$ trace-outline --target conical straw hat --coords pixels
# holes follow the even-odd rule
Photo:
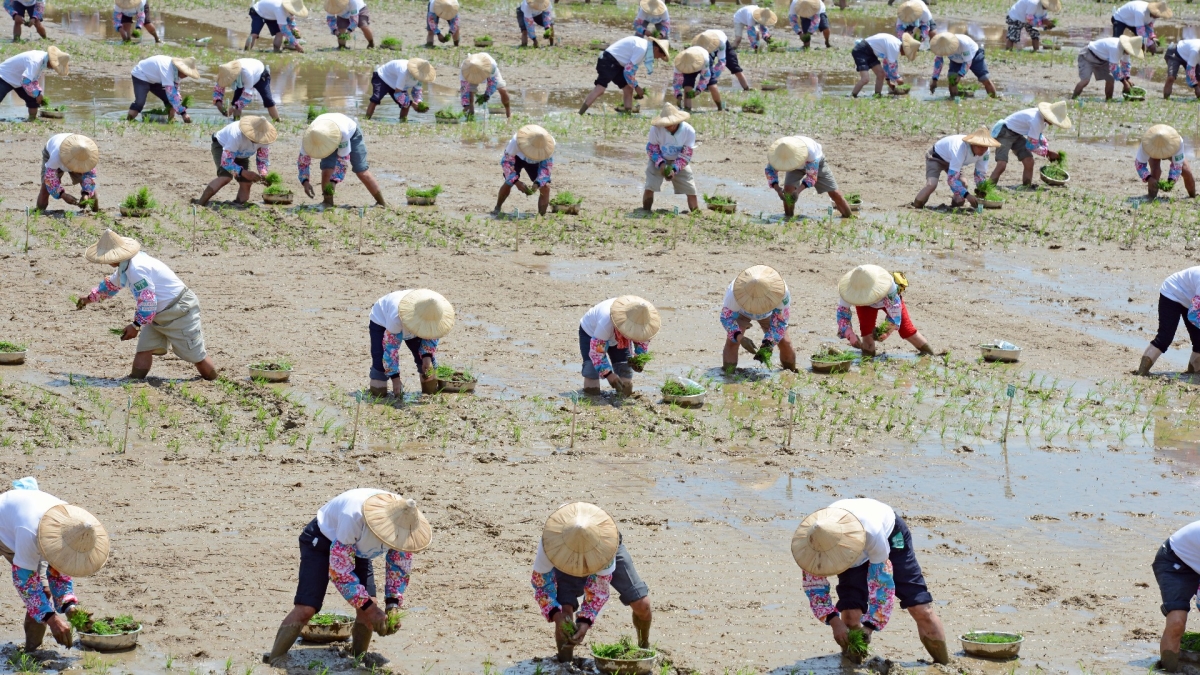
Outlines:
[[[115,6],[122,10],[138,10],[141,6],[141,0],[115,0]]]
[[[49,46],[47,50],[48,58],[48,65],[60,75],[65,76],[69,74],[69,67],[70,55],[53,46]]]
[[[760,7],[753,11],[752,15],[755,22],[768,27],[772,27],[776,26],[778,19],[776,14],[771,9],[763,7]]]
[[[670,50],[669,41],[665,39],[652,37],[647,34],[646,39],[661,50],[665,58],[670,59]]]
[[[172,58],[172,63],[182,77],[183,76],[190,78],[199,78],[200,74],[197,68],[197,60],[194,56],[183,59],[179,58]]]
[[[92,170],[98,165],[99,157],[98,147],[93,140],[80,134],[72,134],[63,140],[60,146],[59,153],[61,163],[72,173],[86,173]]]
[[[1062,5],[1061,0],[1041,0],[1040,6],[1048,12],[1062,12]]]
[[[317,117],[306,129],[302,136],[302,151],[311,158],[318,159],[325,159],[336,152],[341,141],[341,132],[339,126],[330,118],[323,115]]]
[[[1132,37],[1124,35],[1119,38],[1119,43],[1123,51],[1134,58],[1144,58],[1143,45],[1143,40],[1142,36]]]
[[[535,162],[540,162],[552,157],[556,146],[556,142],[553,136],[541,126],[532,124],[521,127],[516,134],[518,150],[529,160]]]
[[[791,171],[799,169],[806,163],[808,156],[808,149],[805,143],[797,136],[779,138],[770,147],[768,153],[769,164],[778,171]]]
[[[963,141],[969,144],[991,148],[996,148],[1000,147],[999,141],[992,137],[990,131],[986,127],[981,125],[975,132],[964,136]]]
[[[551,0],[528,0],[529,7],[534,13],[539,14],[545,12],[551,6]]]
[[[388,548],[402,552],[415,553],[425,550],[430,545],[432,536],[430,524],[412,499],[405,499],[391,493],[379,493],[368,498],[363,506],[364,521],[372,533]]]
[[[459,11],[459,5],[457,0],[435,0],[433,4],[433,13],[441,19],[449,21],[457,16]]]
[[[647,15],[656,17],[665,14],[667,11],[667,7],[663,0],[641,0],[639,6],[642,12]]]
[[[702,47],[707,52],[711,53],[716,51],[720,46],[720,36],[718,31],[714,29],[709,29],[695,36],[692,41],[692,45]]]
[[[464,62],[462,68],[463,79],[473,85],[478,85],[484,83],[491,75],[493,71],[493,63],[487,54],[483,53],[470,54]]]
[[[110,229],[106,229],[100,237],[97,243],[88,247],[85,252],[85,257],[89,262],[106,264],[119,263],[131,259],[140,251],[140,243],[134,239],[121,236]]]
[[[956,35],[949,32],[938,32],[930,42],[930,49],[936,56],[947,57],[951,56],[957,53],[961,50],[961,44]]]
[[[661,320],[658,312],[654,306],[643,298],[632,295],[627,295],[616,298],[610,309],[610,318],[617,331],[629,339],[638,342],[646,342],[652,339],[659,331],[661,327]]]
[[[231,87],[241,72],[242,68],[239,60],[233,60],[218,67],[217,84],[218,87],[224,88]]]
[[[424,83],[430,83],[434,81],[436,77],[435,69],[428,61],[418,58],[411,58],[407,60],[407,70],[408,74],[418,81]]]
[[[1150,127],[1143,136],[1141,142],[1142,148],[1148,156],[1154,159],[1169,159],[1179,152],[1182,146],[1182,138],[1178,131],[1169,125],[1159,124]]]
[[[585,577],[600,571],[613,562],[619,545],[619,533],[615,521],[598,506],[583,501],[562,506],[548,518],[542,533],[542,543],[545,554],[556,569],[573,576]]]
[[[94,574],[102,568],[109,556],[109,537],[104,527],[94,516],[84,509],[72,505],[59,504],[48,510],[42,517],[38,525],[37,544],[42,557],[56,570],[63,575],[75,577],[85,577]]]
[[[350,3],[349,0],[325,0],[324,7],[326,14],[331,15],[339,15],[349,10]]]
[[[852,567],[864,551],[866,543],[866,533],[860,521],[851,512],[838,508],[823,508],[811,514],[802,521],[792,538],[791,549],[794,559],[801,568],[810,574],[825,577],[838,575]]]
[[[772,311],[781,304],[787,292],[785,282],[776,270],[766,265],[756,265],[741,272],[736,278],[733,285],[733,294],[736,301],[745,311],[751,314],[759,315]]]
[[[816,16],[820,10],[820,0],[801,0],[797,5],[796,15],[801,18],[810,19]]]
[[[868,264],[859,266],[844,275],[839,281],[838,288],[841,299],[851,306],[864,306],[871,305],[883,299],[889,292],[894,282],[893,277],[885,269],[876,265]]]
[[[680,110],[672,104],[665,102],[658,116],[652,119],[651,124],[658,127],[669,127],[683,122],[690,119],[690,113]]]
[[[675,69],[681,73],[686,74],[691,74],[698,73],[704,69],[708,62],[709,54],[703,47],[694,46],[683,50],[677,53],[674,63]]]
[[[1067,130],[1072,128],[1072,123],[1068,116],[1068,109],[1066,101],[1060,101],[1052,104],[1047,102],[1039,102],[1036,107],[1047,123],[1061,128]]]
[[[907,32],[903,34],[901,39],[902,43],[901,52],[911,60],[916,60],[921,45],[921,41],[914,38]]]
[[[424,339],[440,339],[450,332],[455,322],[455,312],[453,306],[441,295],[429,289],[417,289],[405,294],[398,304],[398,316],[405,329]]]
[[[240,119],[238,127],[242,134],[253,143],[260,145],[268,145],[274,142],[277,138],[277,130],[266,118],[258,116],[245,116]]]
[[[924,13],[925,7],[924,3],[919,0],[907,0],[898,7],[898,18],[902,23],[907,24],[916,23]]]
[[[306,18],[309,14],[309,10],[304,4],[303,0],[282,0],[281,4],[283,8],[287,13],[300,18]]]
[[[1169,19],[1173,17],[1173,12],[1169,7],[1166,2],[1159,1],[1155,2],[1150,2],[1148,5],[1148,12],[1154,19]]]

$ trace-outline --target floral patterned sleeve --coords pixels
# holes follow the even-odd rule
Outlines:
[[[706,66],[697,76],[694,87],[695,91],[700,92],[706,91],[710,84],[716,81],[712,76],[712,71],[710,67]]]
[[[842,301],[839,301],[836,311],[837,334],[839,338],[848,339],[853,334],[851,307]]]
[[[337,184],[344,181],[347,169],[349,168],[350,160],[349,155],[344,157],[338,156],[336,160],[336,165],[330,179],[330,183]]]
[[[256,153],[256,166],[258,174],[265,176],[268,170],[269,164],[269,147],[259,147]]]
[[[1174,181],[1178,181],[1182,173],[1184,162],[1183,156],[1181,155],[1171,159],[1167,180],[1174,182]]]
[[[1135,169],[1141,181],[1146,182],[1151,177],[1151,173],[1148,164],[1134,160]]]
[[[1136,34],[1143,37],[1144,42],[1152,42],[1158,40],[1154,28],[1153,23],[1148,23],[1135,29]]]
[[[341,595],[356,609],[360,609],[372,599],[354,572],[356,559],[355,548],[337,541],[333,541],[330,548],[329,576]]]
[[[359,14],[354,12],[348,19],[348,26],[347,31],[351,32],[355,31],[358,26],[359,22]]]
[[[404,594],[409,583],[412,564],[412,553],[390,550],[386,555],[385,600],[396,600],[402,607]]]
[[[12,567],[14,585],[26,608],[28,616],[40,623],[45,623],[41,620],[46,614],[55,612],[55,608],[44,592],[41,577],[36,571],[26,570],[14,565]]]
[[[71,604],[77,604],[77,599],[74,593],[73,580],[70,576],[63,575],[52,566],[48,568],[48,583],[54,603],[56,612],[63,613]]]
[[[974,181],[977,186],[982,183],[988,178],[989,154],[987,152],[976,161],[973,175]]]
[[[931,79],[936,80],[940,79],[944,64],[945,58],[939,55],[935,57]]]
[[[660,167],[665,163],[665,159],[663,157],[660,145],[656,144],[648,143],[646,147],[649,158],[655,167]]]
[[[455,17],[447,21],[448,26],[447,30],[448,34],[452,35],[457,33],[458,29],[460,16],[455,15]]]
[[[778,172],[772,165],[768,164],[765,169],[765,175],[768,181],[769,187],[774,188],[779,187],[779,177]]]
[[[772,311],[770,318],[769,328],[764,336],[764,341],[771,344],[779,344],[786,334],[790,317],[790,295],[785,297],[782,306]]]
[[[789,22],[794,32],[798,35],[802,35],[803,31],[801,25],[798,15],[794,14],[789,14]],[[898,21],[897,26],[897,31],[900,31],[900,24]]]
[[[418,353],[422,358],[426,356],[430,357],[433,369],[437,367],[436,353],[438,345],[438,339],[421,339],[418,349]]]
[[[234,153],[228,150],[222,150],[221,159],[220,163],[222,168],[229,172],[235,177],[239,176],[242,170],[240,166],[236,163],[236,159]]]
[[[472,86],[464,79],[460,77],[460,105],[464,108],[471,106],[472,90]]]
[[[133,285],[132,290],[135,296],[136,302],[135,314],[132,323],[139,327],[152,323],[157,312],[157,301],[154,289],[144,279]]]
[[[234,111],[241,111],[252,102],[254,97],[253,89],[242,89],[231,106]]]
[[[630,348],[631,355],[639,355],[647,353],[649,350],[649,341],[641,342],[631,341],[631,350]]]
[[[623,71],[624,77],[628,85],[635,88],[640,86],[637,80],[636,75],[638,67],[638,63],[630,63],[624,67]]]
[[[665,17],[658,24],[658,29],[660,34],[664,36],[670,36],[671,25],[669,17]]]
[[[218,85],[213,88],[212,100],[215,105],[219,106],[223,104],[225,93],[225,88]]]
[[[757,50],[758,48],[760,38],[758,34],[757,25],[752,25],[747,28],[746,32],[749,43],[752,50]]]
[[[535,597],[542,614],[546,620],[550,621],[554,613],[558,611],[561,607],[557,601],[557,590],[554,572],[543,574],[536,572],[532,572],[531,584],[533,588]]]
[[[868,609],[863,618],[864,623],[870,623],[877,630],[884,630],[889,620],[894,606],[895,594],[895,587],[891,561],[887,560],[883,564],[869,564],[867,581],[868,589]]]
[[[586,620],[594,625],[597,618],[608,600],[610,593],[611,574],[604,575],[594,574],[588,577],[584,587],[584,599],[577,614],[578,620]]]
[[[1026,138],[1026,148],[1034,154],[1045,157],[1049,154],[1048,142],[1044,135],[1039,135],[1036,139],[1029,137]]]
[[[182,97],[179,91],[178,84],[164,85],[164,90],[175,112],[179,114],[183,114],[187,112],[186,108],[183,104]]]
[[[591,338],[589,348],[589,353],[593,366],[597,371],[600,379],[604,379],[613,370],[607,355],[607,350],[608,346],[607,341]]]
[[[804,166],[805,176],[801,181],[801,188],[810,188],[815,186],[818,180],[819,166],[820,166],[819,162],[806,162]]]
[[[885,339],[900,326],[903,314],[903,302],[899,295],[895,285],[884,299],[884,308],[887,319],[881,325],[882,330],[879,339]]]
[[[553,167],[553,158],[549,158],[538,163],[538,169],[537,176],[534,181],[534,184],[540,187],[543,187],[550,184],[551,180],[551,174]]]
[[[515,184],[519,179],[519,175],[516,170],[515,166],[516,156],[514,155],[504,154],[501,161],[502,173],[505,180],[505,184],[510,186]]]
[[[742,331],[737,322],[737,315],[729,308],[723,307],[720,313],[720,322],[723,328],[727,331],[727,335],[730,342],[736,343],[741,335]]]
[[[922,35],[922,39],[927,42],[930,38],[931,27],[930,23],[922,20],[919,25],[920,25],[920,31]]]
[[[1116,80],[1123,81],[1130,78],[1131,62],[1124,58],[1121,58],[1118,63],[1109,63],[1109,67],[1110,73]]]
[[[31,80],[23,77],[22,83],[22,87],[30,97],[35,98],[42,94],[41,84],[41,80]]]
[[[803,571],[803,583],[804,591],[809,600],[810,606],[815,617],[823,624],[830,615],[837,613],[831,598],[831,588],[828,578],[814,575]]]
[[[884,59],[880,60],[882,69],[884,70],[886,79],[891,82],[899,81],[899,65],[897,62]]]
[[[907,24],[897,19],[895,30],[895,36],[898,38],[902,38],[903,34],[907,31]],[[797,34],[801,30],[797,29]]]
[[[683,94],[684,74],[677,70],[676,70],[673,77],[672,86],[673,93],[676,98],[680,98]]]
[[[92,289],[88,296],[89,302],[98,302],[115,296],[121,288],[119,280],[119,272],[115,272],[103,280],[97,287]]]
[[[43,178],[43,183],[49,195],[56,199],[60,199],[62,194],[61,178],[58,170],[47,166]]]
[[[956,200],[962,200],[968,193],[968,189],[961,175],[961,171],[954,171],[952,170],[947,172],[947,177],[946,181]]]
[[[537,25],[535,22],[535,16],[523,13],[523,20],[526,33],[529,39],[536,40],[537,38]]]
[[[682,171],[689,164],[693,154],[693,148],[689,146],[685,146],[681,148],[679,157],[677,157],[673,163],[675,171]]]
[[[1187,66],[1185,69],[1185,76],[1188,87],[1194,89],[1198,85],[1196,73],[1196,66]]]
[[[310,181],[311,173],[311,157],[301,151],[298,157],[297,165],[298,169],[298,178],[300,183],[302,184],[307,181]]]
[[[337,33],[337,16],[332,14],[327,14],[326,22],[328,27],[331,34],[336,35]]]
[[[1195,326],[1200,327],[1200,295],[1193,297],[1192,306],[1187,315],[1188,320],[1192,322]]]
[[[112,16],[112,21],[114,30],[119,31],[121,27],[122,12],[118,10],[114,9]]]
[[[96,183],[97,175],[94,169],[84,174],[83,175],[81,181],[81,192],[86,196],[94,196],[96,189]]]
[[[427,11],[426,24],[428,31],[432,32],[436,35],[440,35],[439,21],[437,15],[431,11]]]
[[[292,16],[288,16],[287,20],[279,26],[281,32],[286,38],[291,46],[297,46],[298,42],[294,32],[296,27],[294,19]]]
[[[385,330],[382,341],[383,351],[382,360],[386,373],[389,378],[398,377],[400,369],[398,358],[398,350],[401,343],[401,339],[389,331]]]
[[[484,96],[489,98],[495,94],[499,87],[499,82],[497,73],[493,72],[486,81],[486,85],[483,94]]]

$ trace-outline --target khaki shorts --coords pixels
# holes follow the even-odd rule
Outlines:
[[[5,559],[11,564],[13,564],[15,553],[11,550],[6,547],[3,543],[0,543],[0,555]]]
[[[153,352],[159,355],[164,354],[169,346],[181,360],[191,363],[198,363],[207,357],[200,318],[200,306],[197,298],[190,289],[185,289],[176,301],[157,314],[152,323],[141,327],[136,352]]]
[[[949,173],[949,163],[944,161],[937,157],[931,148],[927,153],[925,163],[925,174],[927,181],[937,182],[942,173]]]
[[[675,194],[694,196],[698,194],[690,163],[681,170],[676,172],[671,180]],[[646,180],[645,189],[654,192],[660,192],[662,188],[665,178],[662,174],[662,168],[654,165],[652,161],[648,160],[645,174]]]
[[[1088,81],[1094,78],[1099,81],[1112,81],[1113,78],[1109,69],[1109,62],[1099,57],[1089,49],[1084,48],[1080,53],[1077,59],[1078,71],[1080,81]]]
[[[818,194],[824,194],[838,190],[838,186],[831,172],[827,167],[825,160],[823,158],[819,165],[816,183],[814,187]],[[798,186],[805,177],[806,173],[802,170],[793,170],[785,173],[784,184],[784,188],[794,187]]]

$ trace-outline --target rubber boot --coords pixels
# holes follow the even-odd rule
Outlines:
[[[365,654],[370,644],[373,630],[372,627],[366,624],[356,622],[353,626],[352,631],[352,635],[351,654],[355,657]]]
[[[1180,653],[1177,651],[1162,651],[1160,655],[1160,666],[1162,670],[1173,673],[1180,671]]]
[[[278,666],[285,661],[288,652],[294,644],[302,631],[304,624],[284,624],[279,627],[271,652],[268,654],[264,655],[264,663],[274,666]]]
[[[632,619],[634,625],[637,633],[638,646],[643,649],[650,649],[650,639],[651,619],[641,620],[635,614]]]
[[[1162,352],[1153,346],[1149,346],[1146,350],[1141,358],[1139,366],[1135,374],[1141,376],[1148,376],[1152,367],[1159,357],[1161,356]]]
[[[928,343],[918,348],[919,354],[923,356],[935,356],[934,352],[931,347]]]
[[[26,615],[24,622],[24,629],[26,641],[23,652],[30,653],[39,649],[43,642],[48,627],[44,624],[40,623]]]
[[[949,654],[946,642],[943,640],[936,640],[929,638],[921,637],[921,641],[936,664],[949,664]]]

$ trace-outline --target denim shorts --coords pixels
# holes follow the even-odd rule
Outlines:
[[[649,595],[649,587],[640,577],[626,548],[620,542],[616,555],[616,564],[610,586],[616,590],[623,605],[627,606]],[[557,600],[560,605],[568,605],[579,609],[586,582],[586,577],[571,576],[556,569],[554,571],[557,590]]]
[[[350,141],[350,159],[352,172],[361,173],[366,171],[370,168],[367,159],[367,151],[362,137],[361,130],[356,130]],[[323,170],[336,168],[338,156],[336,152],[329,156],[320,160],[319,168]]]
[[[329,572],[331,541],[321,533],[315,517],[304,529],[299,537],[300,559],[297,589],[293,604],[312,607],[319,611],[322,607],[330,579]],[[354,573],[371,598],[375,598],[377,593],[372,562],[368,559],[356,556]]]
[[[1185,563],[1173,552],[1168,539],[1160,547],[1151,566],[1162,597],[1161,613],[1165,616],[1172,611],[1189,611],[1192,599],[1197,594],[1197,588],[1200,583],[1200,574]]]
[[[891,547],[888,560],[892,563],[896,597],[900,600],[901,609],[930,603],[934,600],[927,587],[913,549],[911,533],[903,519],[897,513],[895,526],[889,540]],[[836,589],[838,600],[835,607],[840,611],[855,609],[867,612],[869,599],[868,582],[869,561],[839,574]]]
[[[628,350],[619,348],[614,345],[607,348],[607,355],[614,372],[621,378],[632,379],[634,371],[628,361],[629,355]],[[582,359],[582,376],[587,379],[601,379],[590,357],[590,347],[591,337],[580,327],[578,331],[579,335],[579,341]]]

